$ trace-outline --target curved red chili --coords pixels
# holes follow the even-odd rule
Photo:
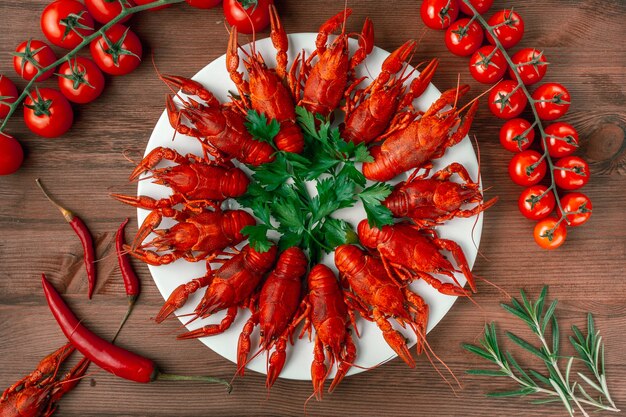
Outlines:
[[[124,244],[124,229],[129,220],[127,217],[126,219],[119,227],[115,238],[117,258],[126,291],[129,301],[129,306],[125,316],[122,320],[115,335],[112,340],[114,343],[122,328],[132,312],[133,309],[140,292],[140,282],[136,274],[131,265],[130,258],[127,254],[123,246]]]
[[[37,177],[36,182],[39,187],[48,200],[59,209],[66,220],[79,238],[83,248],[84,254],[84,262],[87,274],[88,286],[88,298],[91,299],[95,288],[96,280],[95,253],[95,249],[92,236],[89,230],[81,218],[76,215],[71,211],[63,207],[50,196],[43,187],[39,179]]]
[[[227,381],[217,378],[202,376],[183,376],[160,373],[154,361],[119,347],[103,339],[88,329],[75,315],[46,277],[42,273],[42,284],[49,307],[64,334],[76,349],[95,364],[104,370],[122,378],[142,383],[148,383],[158,379],[165,380],[191,380],[220,383],[227,386],[230,393],[231,386]]]

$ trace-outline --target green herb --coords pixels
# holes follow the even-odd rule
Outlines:
[[[328,120],[315,116],[302,107],[296,107],[297,120],[304,134],[305,148],[302,155],[278,151],[273,162],[256,167],[248,166],[253,172],[252,181],[246,194],[236,199],[242,206],[250,208],[260,221],[259,225],[246,227],[241,232],[248,236],[252,248],[261,251],[268,250],[271,244],[267,236],[268,232],[275,231],[280,235],[279,248],[284,249],[293,246],[299,246],[309,254],[310,263],[317,263],[323,252],[330,253],[338,245],[357,242],[356,234],[348,223],[330,216],[337,210],[354,206],[359,199],[363,202],[371,226],[381,226],[392,222],[391,212],[381,204],[391,191],[391,187],[385,184],[376,184],[366,188],[366,180],[362,173],[355,167],[355,163],[373,160],[365,144],[355,144],[341,139],[339,129],[331,126]],[[268,121],[266,117],[253,110],[248,112],[246,127],[257,140],[272,143],[280,127],[276,120]],[[315,182],[316,196],[310,196],[307,190],[307,182]]]
[[[485,326],[485,332],[479,346],[464,344],[465,349],[497,365],[501,369],[495,370],[476,369],[467,373],[477,375],[509,377],[519,384],[519,389],[511,391],[491,393],[487,396],[496,397],[523,396],[540,393],[548,398],[532,401],[533,405],[556,401],[561,401],[572,417],[576,408],[585,416],[589,416],[583,406],[591,406],[601,410],[619,412],[610,396],[605,376],[604,359],[604,348],[601,335],[595,329],[592,314],[587,315],[587,337],[575,326],[571,326],[574,336],[570,336],[569,341],[578,353],[577,357],[564,357],[559,354],[560,340],[558,322],[554,313],[557,303],[556,299],[545,309],[545,304],[548,287],[545,286],[536,302],[530,301],[521,289],[521,301],[514,298],[511,305],[501,304],[504,309],[526,323],[540,342],[538,347],[511,332],[506,332],[507,337],[516,344],[543,361],[547,371],[547,376],[533,369],[524,370],[510,352],[501,350],[498,341],[494,322]],[[571,372],[575,360],[581,360],[594,376],[589,377],[580,372],[576,373],[581,381],[576,380],[572,381]],[[590,395],[584,387],[583,382],[598,393]],[[560,367],[559,360],[566,360],[565,371]],[[548,336],[548,324],[550,324],[550,336]]]

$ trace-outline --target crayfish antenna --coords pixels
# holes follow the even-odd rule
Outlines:
[[[438,368],[431,358],[431,354],[437,361],[442,364],[455,381],[457,386],[461,389],[463,388],[460,382],[454,373],[450,368],[434,351],[426,339],[425,335],[422,334],[420,330],[411,323],[410,324],[420,339],[421,338],[423,343],[426,348],[424,351],[429,361],[435,370],[450,387],[455,396],[458,397],[458,395],[453,385]]]

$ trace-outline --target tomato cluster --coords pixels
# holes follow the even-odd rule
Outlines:
[[[577,226],[586,222],[591,213],[591,202],[584,194],[577,192],[564,195],[557,206],[558,190],[576,191],[588,182],[590,173],[588,164],[580,157],[571,155],[578,149],[579,137],[573,126],[563,122],[556,122],[546,126],[542,123],[554,121],[567,113],[570,105],[570,93],[560,83],[550,82],[539,85],[529,97],[528,87],[541,81],[546,74],[548,62],[543,52],[534,48],[522,48],[509,57],[506,51],[519,43],[524,33],[524,20],[515,10],[502,10],[495,12],[485,21],[492,31],[484,30],[481,22],[464,0],[423,0],[421,7],[421,18],[429,28],[445,30],[445,44],[452,53],[461,56],[469,56],[469,70],[474,79],[482,83],[495,85],[490,89],[488,99],[489,109],[496,117],[507,120],[500,130],[499,140],[504,148],[515,153],[509,164],[509,175],[515,183],[526,187],[519,198],[518,207],[523,215],[532,220],[539,220],[534,231],[535,240],[542,248],[553,249],[564,243],[567,226]],[[494,0],[468,0],[481,15],[489,10]],[[528,105],[530,99],[537,119],[535,123],[519,117]],[[553,185],[549,186],[539,184],[550,170]],[[537,128],[542,134],[535,150],[529,149],[533,144]],[[459,12],[469,16],[459,18]],[[551,215],[557,207],[556,215]]]
[[[41,82],[55,76],[59,89],[35,87],[24,100],[24,120],[27,127],[33,132],[43,137],[52,138],[62,135],[71,127],[74,117],[71,103],[86,104],[96,99],[103,92],[106,81],[105,74],[116,76],[130,73],[140,64],[143,52],[140,38],[128,27],[121,24],[129,19],[129,15],[107,29],[103,34],[89,44],[90,57],[74,55],[86,36],[92,36],[100,25],[108,24],[122,12],[122,3],[117,0],[84,0],[84,3],[76,0],[55,0],[46,6],[40,17],[40,26],[45,37],[53,46],[72,50],[64,60],[59,60],[49,43],[31,38],[17,46],[14,54],[13,65],[17,75],[27,81]],[[242,33],[250,33],[264,29],[270,22],[269,6],[274,0],[224,0],[223,8],[226,19]],[[19,168],[23,159],[23,152],[19,142],[5,133],[0,132],[0,175],[11,174]],[[11,104],[18,99],[19,93],[14,83],[4,75],[0,74],[0,121],[9,114]],[[209,9],[218,5],[222,0],[185,0],[190,6],[201,9]],[[156,0],[124,0],[127,8],[152,3]],[[167,5],[150,9],[156,11],[170,6]]]

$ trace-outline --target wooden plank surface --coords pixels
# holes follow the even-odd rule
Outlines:
[[[76,123],[70,132],[60,139],[41,139],[28,132],[17,115],[9,124],[9,131],[23,143],[27,159],[18,174],[0,178],[0,386],[6,387],[33,368],[40,358],[63,343],[63,337],[48,310],[40,288],[39,275],[45,271],[79,315],[99,334],[111,337],[127,306],[113,250],[113,235],[122,218],[135,216],[135,210],[111,200],[109,192],[135,192],[126,180],[132,165],[123,158],[123,151],[136,159],[143,151],[152,128],[163,109],[164,89],[148,60],[132,75],[107,79],[106,91],[96,102],[76,109]],[[623,0],[550,0],[542,2],[523,2],[515,7],[527,23],[522,46],[542,48],[551,63],[546,80],[562,82],[569,89],[574,103],[564,120],[577,126],[583,144],[580,153],[591,162],[592,179],[584,191],[593,201],[594,213],[587,225],[570,231],[567,243],[554,253],[540,250],[532,240],[533,224],[518,213],[516,201],[521,188],[509,181],[506,168],[511,155],[499,146],[497,136],[500,125],[482,105],[471,130],[480,143],[483,182],[501,201],[486,213],[481,248],[484,257],[477,259],[475,272],[514,294],[520,286],[535,295],[545,283],[551,286],[550,296],[560,300],[557,311],[564,333],[571,324],[584,325],[585,312],[592,311],[605,338],[608,379],[618,406],[626,407],[624,347],[626,343],[626,231],[624,218],[626,201],[625,78],[626,56],[623,22],[626,12]],[[454,394],[422,356],[413,371],[397,359],[375,369],[346,379],[332,395],[327,395],[322,402],[310,401],[307,412],[311,415],[506,416],[565,415],[560,405],[527,406],[525,399],[486,399],[483,392],[511,387],[508,382],[465,375],[465,370],[486,365],[460,348],[460,343],[476,341],[485,322],[495,320],[524,334],[520,326],[497,306],[505,297],[491,286],[481,283],[475,300],[481,308],[460,300],[430,336],[430,344],[460,377],[464,388]],[[236,380],[234,392],[229,396],[218,387],[195,383],[132,384],[91,368],[91,383],[83,382],[60,403],[59,416],[242,416],[286,416],[303,414],[311,383],[279,380],[268,396],[262,375],[252,373]],[[202,11],[179,5],[165,11],[135,16],[131,25],[144,42],[146,58],[153,54],[161,71],[189,76],[226,51],[227,36],[220,10]],[[144,283],[140,302],[119,339],[119,344],[157,360],[165,371],[187,374],[209,374],[229,378],[236,367],[196,341],[175,341],[178,323],[172,320],[158,327],[150,320],[163,302],[145,266],[135,263]],[[355,11],[348,28],[357,32],[365,15],[374,20],[377,46],[392,50],[408,38],[422,38],[416,61],[438,56],[442,62],[433,82],[441,89],[454,87],[459,73],[477,95],[486,88],[470,80],[466,59],[452,56],[443,45],[443,33],[425,30],[419,18],[419,1],[398,1],[387,7],[377,0],[350,2]],[[1,0],[0,5],[0,72],[14,77],[9,52],[25,38],[41,38],[38,19],[46,0]],[[79,242],[35,187],[34,178],[41,177],[56,196],[85,220],[97,237],[99,281],[94,301],[88,302]],[[312,0],[305,3],[277,1],[284,24],[288,32],[312,32],[342,5],[330,0]],[[533,362],[525,355],[523,363]],[[134,219],[129,230],[136,230]]]

